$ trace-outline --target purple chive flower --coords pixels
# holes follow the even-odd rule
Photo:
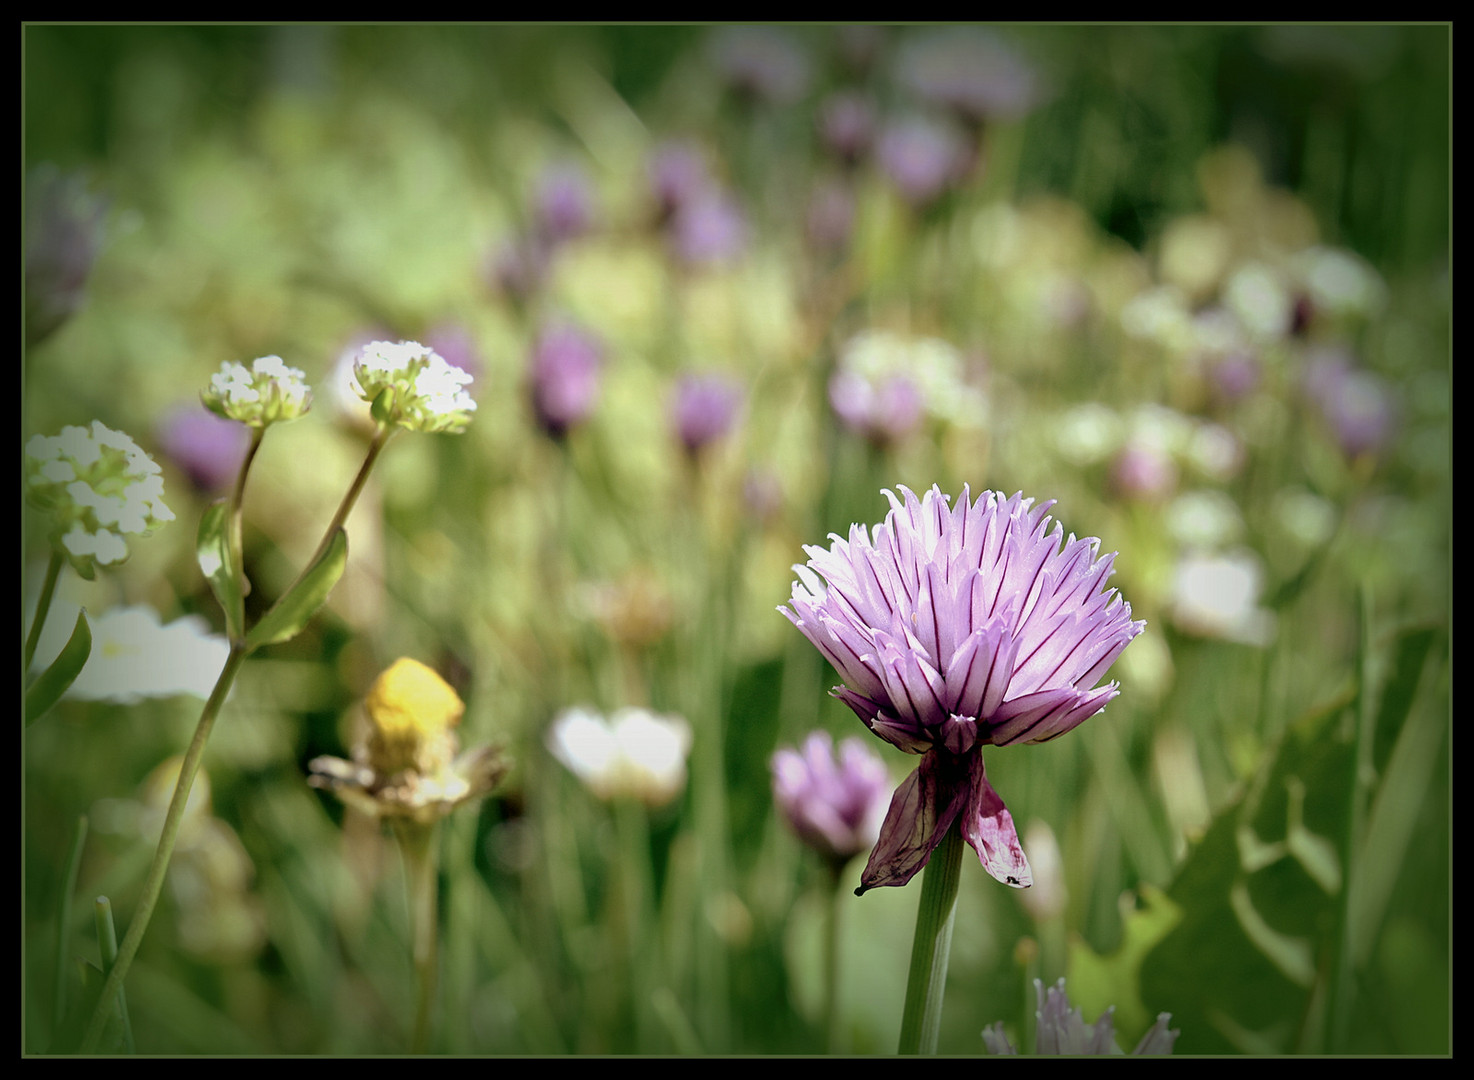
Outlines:
[[[809,61],[805,53],[793,39],[779,29],[763,26],[727,26],[715,31],[710,43],[710,56],[716,68],[738,93],[774,104],[790,104],[802,97],[809,81]]]
[[[913,117],[889,124],[880,134],[876,146],[876,157],[882,170],[903,197],[914,206],[927,206],[965,176],[971,163],[972,155],[964,139],[953,127],[921,117]]]
[[[831,379],[829,389],[830,402],[841,422],[852,431],[881,446],[888,445],[905,437],[921,422],[924,406],[923,396],[915,381],[901,372],[873,378],[851,370],[840,370]]]
[[[1127,499],[1149,502],[1164,498],[1176,489],[1178,480],[1178,469],[1170,454],[1165,448],[1150,440],[1134,440],[1127,443],[1118,453],[1112,466],[1111,477],[1116,490]]]
[[[670,243],[678,258],[690,265],[720,265],[730,263],[742,253],[747,241],[747,224],[740,208],[733,197],[720,190],[708,188],[678,206],[671,223]]]
[[[885,764],[857,738],[846,739],[840,746],[837,764],[831,737],[826,732],[815,732],[806,739],[801,750],[781,749],[771,759],[774,797],[790,826],[803,841],[833,863],[843,864],[855,855],[872,847],[878,838],[889,796],[890,781]]]
[[[1318,351],[1308,363],[1303,383],[1306,393],[1331,429],[1343,453],[1349,458],[1379,451],[1390,439],[1395,423],[1395,408],[1391,390],[1384,381],[1372,373],[1355,368],[1349,355],[1342,350],[1329,347]]]
[[[871,536],[862,525],[852,525],[848,541],[835,535],[829,550],[809,544],[785,614],[833,665],[844,683],[833,690],[874,734],[906,752],[922,755],[921,764],[895,792],[879,840],[862,875],[860,890],[903,885],[920,871],[955,820],[990,875],[1017,888],[1031,885],[1031,874],[1011,816],[985,775],[982,747],[1049,741],[1080,725],[1118,695],[1118,684],[1095,685],[1144,625],[1114,589],[1105,589],[1115,555],[1097,556],[1099,540],[1066,538],[1059,523],[1049,533],[1051,500],[1036,507],[1031,499],[986,491],[973,503],[966,485],[955,508],[936,486],[921,499],[903,486],[904,502],[886,490],[892,509]]]
[[[1040,1055],[1113,1055],[1122,1053],[1115,1040],[1113,1007],[1106,1010],[1093,1025],[1087,1025],[1080,1010],[1071,1006],[1066,994],[1064,978],[1046,992],[1041,981],[1034,981],[1038,1003],[1036,1041],[1036,1052]],[[1162,1013],[1133,1051],[1132,1055],[1171,1055],[1180,1031],[1168,1029],[1172,1014]],[[985,1028],[982,1034],[990,1053],[997,1055],[1015,1055],[1020,1052],[1007,1040],[1000,1022]]]
[[[577,328],[563,323],[545,328],[534,347],[529,365],[534,412],[539,423],[553,438],[562,438],[572,428],[584,422],[592,412],[598,398],[603,357],[600,342]]]
[[[821,107],[818,119],[819,134],[826,149],[847,164],[853,165],[861,159],[870,148],[876,125],[875,108],[866,96],[856,91],[841,91],[829,97]]]
[[[203,409],[195,402],[172,411],[161,420],[156,431],[156,440],[162,452],[184,470],[195,489],[203,494],[225,490],[236,478],[250,442],[250,435],[246,426]]]
[[[554,243],[574,238],[588,231],[593,219],[593,198],[586,175],[581,168],[572,164],[552,165],[544,171],[539,181],[536,196],[536,213],[540,233]]]
[[[652,154],[647,167],[651,188],[659,208],[659,216],[662,221],[666,220],[682,206],[707,189],[711,182],[705,155],[697,145],[683,141],[669,141],[658,146]]]
[[[686,375],[677,387],[672,406],[672,426],[688,454],[695,455],[706,446],[726,435],[734,424],[744,396],[741,386],[729,376],[714,373]]]
[[[927,103],[950,109],[969,122],[1019,118],[1031,110],[1040,96],[1035,71],[1000,36],[980,27],[951,27],[934,28],[909,39],[897,54],[897,80]]]

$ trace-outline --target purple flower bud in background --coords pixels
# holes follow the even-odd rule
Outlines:
[[[1209,379],[1214,399],[1221,404],[1230,404],[1245,399],[1258,388],[1261,377],[1261,365],[1256,355],[1248,350],[1239,349],[1230,352],[1214,361],[1209,368]]]
[[[847,164],[853,165],[863,158],[870,148],[877,122],[874,108],[866,95],[853,91],[842,91],[829,97],[821,108],[818,119],[819,134],[825,148]]]
[[[832,377],[829,387],[830,402],[841,422],[850,430],[879,445],[887,445],[898,441],[915,430],[922,418],[924,403],[920,389],[913,380],[902,374],[892,374],[875,380],[853,371],[841,370]]]
[[[1396,412],[1392,391],[1384,380],[1372,373],[1354,368],[1349,355],[1340,349],[1326,348],[1310,359],[1304,379],[1305,391],[1331,429],[1343,453],[1348,459],[1380,451],[1390,439],[1395,426]]]
[[[590,335],[569,324],[556,324],[544,329],[534,347],[530,362],[531,391],[536,420],[553,438],[562,438],[572,428],[586,421],[597,403],[603,357],[601,344]]]
[[[676,211],[708,188],[711,182],[705,155],[696,144],[683,141],[669,141],[659,145],[652,154],[647,167],[651,188],[658,205],[658,216],[662,222],[669,219]]]
[[[952,126],[922,117],[912,117],[889,123],[879,136],[876,146],[876,157],[882,170],[904,199],[916,206],[927,206],[965,176],[971,164],[972,154],[965,140]]]
[[[952,26],[925,30],[908,39],[899,49],[896,60],[896,80],[927,103],[950,109],[970,123],[1021,118],[1033,108],[1040,96],[1037,77],[1032,67],[1003,39],[985,28]]]
[[[1147,502],[1164,498],[1177,488],[1178,470],[1169,452],[1154,441],[1137,439],[1127,443],[1118,454],[1113,464],[1111,474],[1112,482],[1119,493],[1129,499]]]
[[[806,739],[801,750],[781,749],[771,757],[775,801],[792,829],[803,841],[833,863],[841,864],[875,845],[890,797],[890,779],[884,763],[857,738],[846,739],[840,746],[837,764],[831,738],[826,732],[815,732]]]
[[[679,206],[671,223],[670,243],[679,260],[691,265],[714,266],[728,264],[740,256],[747,243],[747,224],[740,208],[731,196],[722,191],[707,189]]]
[[[677,435],[688,454],[696,455],[706,446],[726,435],[734,424],[744,396],[741,386],[729,376],[717,373],[688,375],[683,377],[676,390],[672,408],[672,424]]]
[[[156,441],[163,453],[184,471],[197,491],[204,493],[219,492],[229,487],[236,478],[250,442],[249,428],[200,408],[197,401],[170,411],[156,426]]]
[[[1061,979],[1046,991],[1040,979],[1034,981],[1038,1003],[1036,1039],[1036,1054],[1041,1055],[1103,1056],[1123,1053],[1115,1040],[1114,1007],[1106,1009],[1094,1024],[1087,1025],[1080,1010],[1072,1007],[1066,993],[1065,980]],[[1160,1013],[1156,1021],[1132,1051],[1132,1055],[1171,1055],[1180,1031],[1168,1029],[1171,1013]],[[1007,1040],[1002,1021],[986,1027],[982,1034],[990,1053],[997,1055],[1016,1055],[1020,1051]]]
[[[768,26],[727,26],[717,29],[710,40],[710,56],[717,70],[739,94],[777,105],[791,104],[803,96],[809,81],[809,59],[798,44],[782,30]]]
[[[545,169],[538,183],[536,198],[536,219],[540,233],[553,243],[573,239],[588,231],[594,216],[592,193],[585,172],[575,164],[566,163],[552,166]]]
[[[25,230],[25,339],[28,346],[38,344],[66,322],[83,302],[85,286],[102,243],[107,199],[89,194],[82,176],[63,174],[52,165],[42,165],[28,179]]]

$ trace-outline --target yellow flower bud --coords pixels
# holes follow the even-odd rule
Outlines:
[[[379,676],[366,696],[365,705],[371,724],[368,746],[370,763],[376,772],[386,776],[408,769],[431,775],[450,763],[458,748],[452,729],[459,723],[465,707],[453,689],[432,669],[413,659],[401,658]]]

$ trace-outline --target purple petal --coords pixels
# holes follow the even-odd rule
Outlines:
[[[1118,684],[1113,683],[1090,691],[1081,691],[1071,687],[1052,689],[1024,695],[1006,703],[994,714],[990,739],[994,745],[1001,746],[1024,742],[1043,742],[1068,732],[1099,711],[1119,693]]]
[[[998,881],[1020,889],[1032,885],[1032,873],[1022,849],[1010,812],[986,778],[982,753],[978,752],[968,758],[970,771],[969,796],[962,818],[963,836],[977,853],[985,870]]]
[[[904,885],[925,866],[931,854],[969,801],[967,774],[956,770],[956,760],[933,751],[926,754],[918,768],[899,786],[894,794],[876,845],[865,868],[857,895],[876,887]]]

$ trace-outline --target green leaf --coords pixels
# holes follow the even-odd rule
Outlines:
[[[71,637],[58,656],[27,690],[25,700],[25,724],[29,725],[49,710],[75,680],[85,665],[91,650],[92,638],[84,610],[79,612]]]
[[[288,593],[284,594],[245,638],[246,647],[252,651],[263,646],[287,641],[299,633],[322,606],[344,571],[347,558],[347,538],[343,528],[338,528],[326,551]]]
[[[244,632],[243,584],[231,565],[229,536],[230,519],[228,501],[223,498],[211,503],[202,516],[197,537],[196,551],[198,564],[225,614],[228,638],[233,642],[241,640]]]

